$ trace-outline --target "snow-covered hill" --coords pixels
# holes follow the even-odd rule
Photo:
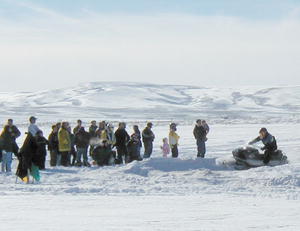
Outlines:
[[[16,117],[22,120],[33,114],[45,119],[45,120],[71,118],[95,118],[115,120],[189,120],[201,117],[208,118],[212,123],[213,121],[226,123],[237,122],[262,123],[269,122],[300,122],[300,86],[263,88],[264,87],[222,88],[209,88],[196,86],[162,85],[131,83],[93,82],[70,88],[34,92],[0,93],[0,110],[1,118]]]

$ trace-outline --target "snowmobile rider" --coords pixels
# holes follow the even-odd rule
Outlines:
[[[277,149],[277,143],[275,137],[270,134],[267,130],[266,128],[261,128],[259,132],[259,136],[255,139],[253,141],[249,142],[249,145],[262,141],[262,142],[264,145],[265,146],[260,149],[264,151],[264,161],[263,159],[264,164],[268,164],[274,151],[278,150]]]

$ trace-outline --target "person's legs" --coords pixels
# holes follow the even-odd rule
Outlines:
[[[151,157],[153,150],[153,142],[150,142],[149,147],[149,157]]]
[[[44,155],[42,156],[41,157],[41,163],[40,170],[45,170],[45,168],[46,156]]]
[[[172,145],[172,156],[173,158],[177,158],[178,156],[178,146],[176,145]]]
[[[76,158],[77,164],[80,164],[81,162],[81,156],[83,155],[83,151],[85,151],[81,148],[77,148],[77,153]]]
[[[117,146],[117,158],[120,164],[123,163],[123,157],[124,153],[123,152],[123,148],[119,146],[118,148]]]
[[[2,151],[2,156],[1,171],[4,172],[5,172],[6,168],[6,152],[4,151]]]
[[[129,163],[130,159],[130,157],[128,153],[128,150],[126,146],[123,147],[124,159],[125,163]]]
[[[57,160],[56,164],[57,166],[61,166],[61,153],[59,152],[57,152]]]
[[[65,167],[69,166],[69,152],[61,152],[61,165]]]
[[[149,147],[148,149],[148,142],[144,142],[144,154],[143,158],[149,158],[148,151]]]
[[[7,157],[7,165],[6,170],[7,172],[11,172],[12,161],[12,157],[13,153],[11,152],[6,153],[8,154]]]
[[[74,166],[77,158],[77,152],[74,147],[73,149],[72,147],[71,154],[72,158],[72,162],[70,162],[72,166]]]
[[[8,152],[4,151],[2,153],[2,163],[1,168],[2,172],[11,172],[12,158],[12,152]]]
[[[50,165],[51,167],[55,167],[57,164],[57,151],[54,151],[54,150],[50,152]]]
[[[198,157],[204,158],[206,151],[206,149],[205,142],[201,140],[197,140],[198,153],[197,156]]]
[[[263,159],[264,164],[268,164],[271,158],[272,151],[270,150],[266,150],[264,153],[264,161]]]
[[[89,149],[85,148],[83,150],[83,161],[85,166],[90,166],[89,162],[88,161],[88,155],[87,157],[88,150]]]
[[[139,144],[137,145],[136,146],[136,150],[137,158],[140,159],[141,159],[141,148]]]
[[[148,142],[144,142],[144,146],[145,150],[144,154],[144,158],[150,158],[150,157],[152,153],[153,147],[153,143],[150,141],[146,141]]]

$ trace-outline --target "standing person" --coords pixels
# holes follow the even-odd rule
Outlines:
[[[275,137],[270,134],[266,128],[261,128],[259,132],[259,136],[257,138],[250,142],[248,143],[251,145],[253,144],[261,141],[264,145],[264,147],[260,149],[263,150],[264,150],[264,161],[263,159],[264,164],[268,164],[270,160],[272,155],[277,149],[277,143]]]
[[[62,125],[61,121],[60,123],[59,121],[57,124],[56,122],[57,131],[59,131]]]
[[[50,152],[50,166],[52,167],[59,166],[60,164],[60,155],[58,145],[59,147],[58,136],[58,129],[56,125],[53,125],[52,127],[52,131],[48,138],[49,143],[48,148],[48,149]]]
[[[29,118],[30,124],[28,128],[28,132],[29,132],[33,135],[31,136],[35,136],[38,131],[40,130],[36,124],[37,118],[33,116],[32,116]]]
[[[96,132],[98,138],[101,138],[102,132],[104,129],[105,131],[106,123],[105,121],[101,121],[99,124],[98,130]]]
[[[73,130],[73,134],[76,135],[78,133],[82,126],[82,122],[79,118],[79,120],[77,120],[77,125]]]
[[[195,129],[194,127],[193,133],[195,138],[197,142],[197,148],[198,150],[197,157],[204,158],[206,153],[206,147],[205,143],[207,140],[207,133],[206,129],[202,126],[202,122],[199,118],[196,122]]]
[[[111,149],[116,143],[116,139],[114,131],[114,126],[111,124],[109,124],[108,127],[107,135],[108,139],[108,143]]]
[[[25,140],[18,154],[19,163],[17,168],[16,175],[21,178],[24,182],[29,183],[29,171],[32,176],[33,176],[35,180],[39,181],[40,179],[39,172],[39,168],[37,167],[38,161],[39,158],[36,156],[37,152],[37,145],[36,140],[33,135],[29,132],[28,132]]]
[[[12,157],[13,153],[17,155],[19,149],[16,143],[16,140],[21,134],[18,128],[14,125],[13,124],[13,120],[9,119],[7,124],[4,128],[2,133],[0,137],[0,149],[2,153],[2,161],[1,168],[2,172],[11,172]]]
[[[108,140],[108,124],[105,124],[104,129],[102,130],[99,138],[101,139],[99,140]]]
[[[168,141],[168,138],[164,138],[163,141],[163,146],[162,144],[161,149],[163,153],[163,157],[166,158],[167,158],[167,157],[170,153],[170,145]]]
[[[96,125],[96,121],[94,120],[90,122],[92,123],[91,124],[89,128],[89,133],[91,138],[93,138],[97,137],[96,130],[97,132],[98,126]]]
[[[132,137],[134,137],[134,139],[138,141],[138,145],[136,147],[137,157],[138,155],[139,159],[142,159],[141,154],[142,142],[141,140],[142,136],[141,138],[141,133],[139,129],[138,125],[134,125],[133,128],[134,134],[133,132]]]
[[[173,158],[177,158],[178,156],[178,144],[179,138],[180,138],[176,132],[177,131],[177,127],[175,123],[172,123],[170,126],[169,141],[171,149],[172,155]]]
[[[37,163],[38,163],[39,170],[45,170],[45,164],[47,152],[46,147],[49,143],[47,139],[43,136],[43,132],[40,130],[36,133],[35,140],[36,138],[37,147],[37,151],[36,155],[38,159]]]
[[[127,147],[128,151],[128,162],[131,162],[135,160],[140,161],[142,160],[138,152],[140,145],[140,141],[136,135],[137,134],[132,134],[129,142],[128,143]]]
[[[79,131],[76,133],[75,138],[75,143],[77,151],[76,165],[78,166],[82,166],[81,158],[83,155],[83,165],[89,167],[90,167],[90,165],[88,161],[88,157],[87,155],[90,138],[90,137],[89,133],[85,131],[84,127],[81,127]]]
[[[117,159],[119,164],[122,164],[123,162],[123,156],[126,164],[128,161],[128,156],[127,143],[129,142],[130,138],[126,130],[126,124],[124,123],[119,123],[119,127],[115,133],[116,140],[116,144],[115,145],[117,148]]]
[[[148,122],[146,127],[143,131],[142,135],[144,146],[145,151],[144,154],[144,158],[150,158],[151,155],[153,150],[153,142],[155,138],[155,136],[152,130],[153,124],[150,122]]]
[[[71,151],[71,140],[68,128],[69,127],[68,122],[63,122],[61,127],[58,133],[59,151],[61,154],[61,165],[66,167],[69,166],[69,155]]]
[[[58,150],[58,154],[57,159],[58,157],[57,161],[57,165],[60,166],[61,166],[61,154]],[[57,135],[58,137],[58,133],[62,126],[62,122],[58,122],[57,124],[56,122],[57,130]]]
[[[93,151],[95,148],[94,142],[97,138],[97,134],[96,132],[98,128],[97,124],[96,126],[96,121],[94,120],[90,122],[92,123],[91,124],[89,128],[90,140],[90,148],[89,153],[91,157],[93,152]]]
[[[77,152],[75,148],[75,136],[72,132],[72,130],[69,124],[68,125],[68,130],[71,142],[71,150],[68,156],[68,161],[71,166],[74,166],[76,161],[77,156]],[[72,161],[71,159],[72,157]]]

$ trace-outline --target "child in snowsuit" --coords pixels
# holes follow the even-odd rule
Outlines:
[[[163,145],[161,147],[163,153],[163,157],[167,158],[165,157],[169,156],[167,155],[170,154],[170,146],[168,142],[168,140],[169,139],[165,138],[163,140]]]

